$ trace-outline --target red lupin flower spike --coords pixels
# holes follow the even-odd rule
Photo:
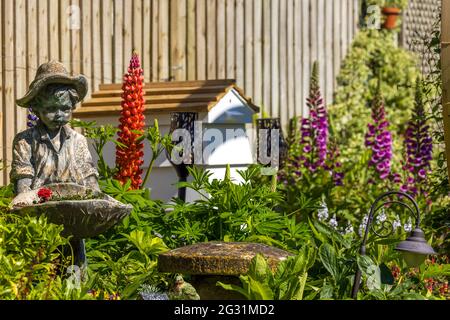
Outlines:
[[[145,102],[144,97],[144,78],[138,54],[134,52],[131,59],[127,74],[124,75],[122,90],[123,90],[121,107],[122,106],[119,129],[119,137],[118,141],[124,146],[116,146],[116,166],[119,170],[115,178],[124,184],[131,179],[131,188],[136,189],[140,188],[142,181],[141,175],[143,171],[141,168],[144,162],[143,158],[144,154],[143,150],[144,146],[142,142],[138,141],[138,137],[143,133],[143,129],[145,125],[144,106]]]

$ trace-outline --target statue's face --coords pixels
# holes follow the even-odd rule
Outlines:
[[[35,112],[48,129],[53,130],[59,130],[62,126],[66,125],[69,121],[73,111],[73,106],[70,98],[68,93],[59,96],[53,95],[49,99],[41,101],[39,108],[36,108]]]

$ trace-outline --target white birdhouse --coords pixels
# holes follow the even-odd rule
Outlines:
[[[147,125],[152,125],[157,118],[162,133],[169,133],[172,113],[189,112],[197,113],[197,129],[201,126],[202,152],[201,159],[197,158],[195,164],[212,171],[212,179],[216,178],[220,179],[224,177],[226,165],[231,164],[231,177],[239,182],[239,176],[236,171],[245,169],[251,164],[255,162],[256,157],[255,153],[256,149],[252,123],[253,115],[260,110],[243,93],[236,85],[234,80],[208,80],[204,81],[163,82],[145,84],[145,113]],[[116,84],[100,85],[100,90],[92,95],[91,99],[87,101],[75,112],[74,117],[84,121],[90,121],[95,120],[99,125],[110,124],[118,127],[121,108],[121,84]],[[151,190],[153,198],[168,201],[173,197],[177,196],[178,190],[175,185],[178,181],[178,177],[174,168],[164,153],[156,162],[149,181],[147,185]],[[105,151],[105,158],[109,165],[113,166],[115,161],[115,144],[110,144]],[[145,154],[144,173],[149,162],[150,152],[147,144],[144,149]],[[192,201],[198,198],[194,191],[187,190],[186,201]]]

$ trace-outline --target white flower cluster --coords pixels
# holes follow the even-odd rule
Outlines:
[[[354,232],[354,229],[351,223],[349,221],[344,231],[344,234],[350,234]]]
[[[322,201],[321,204],[320,209],[319,207],[317,216],[319,220],[319,221],[324,222],[329,219],[329,211],[326,203],[324,202],[326,201]],[[334,214],[332,218],[328,221],[328,223],[332,228],[337,229],[338,225],[336,214]]]
[[[377,217],[377,223],[381,223],[385,221],[386,221],[387,217],[385,211],[385,210],[386,209],[382,208],[381,212]]]
[[[393,225],[394,230],[396,230],[402,226],[399,216],[397,215],[396,219],[394,220]]]
[[[318,218],[320,221],[324,221],[328,219],[329,215],[328,210],[328,208],[325,202],[323,201],[322,200],[321,207],[318,211]]]
[[[362,237],[365,230],[366,225],[368,221],[368,214],[366,214],[363,218],[363,219],[358,229],[358,233],[360,237]]]
[[[404,226],[404,230],[407,232],[411,232],[412,230],[412,221],[410,216],[407,222]]]
[[[332,218],[329,220],[329,224],[332,228],[337,229],[338,225],[337,218],[336,220],[336,215],[334,214]]]

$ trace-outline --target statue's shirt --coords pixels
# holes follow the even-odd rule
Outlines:
[[[81,185],[87,185],[87,178],[93,175],[98,176],[97,171],[93,163],[91,155],[88,147],[86,138],[72,129],[67,125],[62,127],[60,132],[61,138],[61,143],[59,151],[56,150],[52,142],[44,125],[39,123],[34,127],[26,130],[16,135],[13,144],[13,157],[11,175],[11,179],[13,183],[18,180],[26,178],[32,179],[31,189],[33,190],[50,183],[69,182],[75,183]]]

